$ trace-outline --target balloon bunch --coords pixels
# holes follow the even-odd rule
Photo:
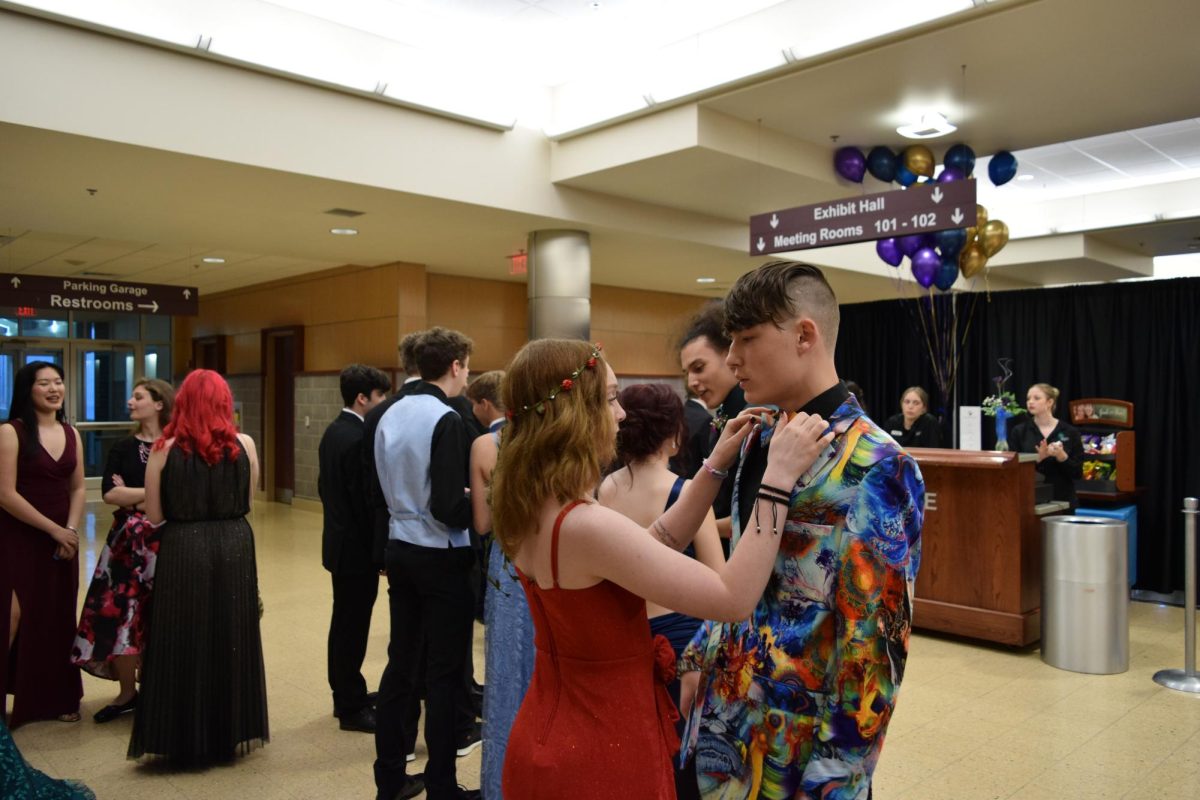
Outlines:
[[[906,256],[910,259],[913,277],[922,288],[934,286],[942,291],[949,291],[960,273],[967,278],[973,278],[984,270],[988,260],[1004,247],[1009,238],[1008,227],[1001,220],[989,220],[985,206],[977,205],[976,226],[877,240],[876,253],[886,263],[898,269]],[[883,146],[874,147],[865,155],[858,147],[842,147],[834,153],[834,168],[839,176],[860,184],[868,172],[875,178],[886,183],[896,182],[905,188],[917,183],[946,183],[954,181],[974,179],[976,155],[967,144],[955,144],[944,154],[942,171],[935,176],[936,160],[931,150],[923,145],[911,145],[898,154]],[[988,167],[989,178],[996,187],[1008,183],[1017,173],[1017,160],[1010,151],[1000,151],[991,158]]]

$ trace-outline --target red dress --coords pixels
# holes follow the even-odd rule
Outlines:
[[[674,657],[667,639],[651,640],[644,600],[609,581],[575,591],[558,587],[558,541],[561,522],[578,501],[563,508],[553,527],[551,549],[553,589],[542,589],[518,571],[534,621],[536,654],[533,679],[514,723],[508,742],[503,774],[503,796],[525,800],[613,800],[674,800],[675,794],[671,759],[679,745],[673,725],[678,716],[665,687],[674,674]]]
[[[22,609],[17,638],[7,660],[0,657],[0,686],[14,697],[9,727],[14,729],[25,722],[46,719],[78,711],[82,692],[81,673],[70,661],[75,631],[75,617],[79,578],[78,554],[67,562],[54,559],[56,544],[48,534],[25,524],[0,509],[0,642],[7,644],[11,598],[14,591]],[[64,451],[57,461],[41,446],[29,454],[21,421],[12,421],[20,441],[15,491],[44,515],[62,526],[68,522],[71,478],[77,459],[75,431],[64,423],[66,441]]]

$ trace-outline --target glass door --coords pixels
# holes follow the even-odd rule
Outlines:
[[[68,390],[72,396],[71,415],[82,439],[85,474],[89,488],[98,487],[110,447],[129,433],[131,426],[126,405],[134,383],[141,375],[139,353],[135,344],[80,342],[71,343],[71,372],[68,378]]]
[[[46,361],[63,366],[65,343],[61,342],[18,339],[7,339],[0,341],[0,420],[7,420],[9,416],[12,390],[15,374],[20,368],[33,361]]]

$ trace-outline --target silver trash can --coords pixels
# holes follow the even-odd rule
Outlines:
[[[1096,674],[1112,674],[1128,671],[1129,661],[1127,525],[1124,521],[1090,517],[1058,516],[1044,519],[1042,524],[1043,564],[1041,626],[1041,655],[1045,663],[1064,670]]]

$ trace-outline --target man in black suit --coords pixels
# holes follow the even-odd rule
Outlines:
[[[343,730],[375,732],[375,714],[361,670],[366,651],[372,610],[377,596],[379,577],[373,558],[373,531],[363,471],[362,456],[365,414],[383,400],[391,382],[386,374],[377,368],[353,363],[340,372],[340,390],[345,406],[324,433],[320,443],[318,489],[324,516],[322,547],[323,566],[332,574],[333,609],[328,640],[327,673],[334,700],[334,711]]]

